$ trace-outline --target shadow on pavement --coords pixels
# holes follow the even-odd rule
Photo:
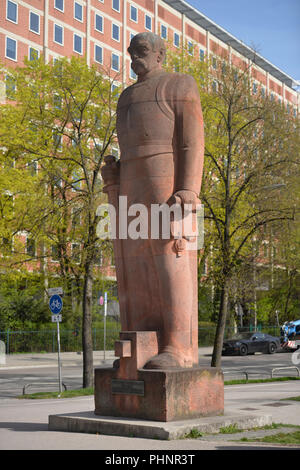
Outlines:
[[[0,422],[0,429],[6,429],[19,432],[24,432],[28,431],[29,432],[48,431],[48,425],[46,422],[45,424],[41,423],[18,422],[17,422]]]

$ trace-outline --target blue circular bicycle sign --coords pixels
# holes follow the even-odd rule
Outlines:
[[[63,305],[63,303],[62,298],[58,295],[55,294],[50,297],[49,304],[50,309],[52,313],[52,314],[56,315],[60,313],[62,309]]]

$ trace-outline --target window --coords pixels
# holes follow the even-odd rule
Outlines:
[[[18,19],[17,17],[18,13],[18,7],[16,3],[10,0],[7,0],[7,4],[6,19],[15,23],[17,23]]]
[[[94,154],[95,161],[99,162],[103,154],[103,147],[101,143],[95,143],[93,152]],[[95,116],[95,126],[96,128],[100,128],[101,124],[101,120],[99,116]],[[100,176],[101,178],[101,175]]]
[[[103,262],[103,257],[101,249],[101,247],[97,245],[95,248],[94,260],[94,264],[97,265],[102,266]]]
[[[101,47],[97,45],[95,45],[95,61],[102,64],[103,62],[103,51],[102,47]]]
[[[132,69],[131,67],[130,70],[130,78],[134,80],[138,79],[137,78],[137,75],[135,73]]]
[[[76,227],[80,226],[81,220],[81,214],[79,209],[73,208],[71,212],[72,220],[71,219],[72,228],[75,229]]]
[[[54,0],[54,7],[59,10],[63,12],[64,12],[64,0]]]
[[[61,152],[62,150],[62,136],[54,132],[53,133],[53,144],[56,150]]]
[[[33,176],[37,175],[38,169],[38,164],[36,160],[34,160],[32,161],[27,164],[27,168],[31,176]]]
[[[111,87],[111,91],[113,95],[118,97],[119,95],[119,86],[113,83],[112,83]]]
[[[216,80],[215,79],[212,83],[212,89],[214,93],[215,91],[215,94],[218,90],[218,84]]]
[[[76,243],[72,243],[71,248],[72,246],[72,256],[73,260],[75,263],[79,263],[80,261],[80,244]]]
[[[216,57],[213,57],[212,60],[212,65],[213,69],[217,69],[217,61]]]
[[[74,41],[73,45],[74,51],[80,54],[82,54],[82,37],[74,33]]]
[[[5,78],[5,82],[6,98],[14,101],[15,97],[16,86],[14,78],[8,75]]]
[[[120,12],[120,0],[112,0],[112,9],[113,9],[118,12]]]
[[[56,245],[52,245],[51,248],[51,255],[52,261],[58,261],[59,259],[59,253],[58,246]]]
[[[74,4],[74,18],[79,21],[82,22],[83,20],[83,7],[80,3],[76,2]]]
[[[188,41],[187,46],[188,54],[192,56],[193,54],[194,47],[192,42],[190,41]]]
[[[265,89],[262,85],[261,90],[261,97],[264,98],[265,96]]]
[[[100,32],[103,33],[103,17],[97,14],[95,16],[95,29]]]
[[[35,240],[29,237],[27,237],[26,242],[26,254],[31,257],[34,257],[36,252],[36,247]]]
[[[174,41],[173,41],[175,46],[178,47],[180,46],[180,37],[178,33],[174,32]]]
[[[150,30],[148,31],[152,31],[152,19],[149,15],[145,15],[145,29]]]
[[[78,170],[74,170],[72,174],[72,181],[71,186],[72,184],[72,191],[75,192],[78,190],[80,190],[81,185],[81,181],[82,179],[80,174]]]
[[[120,64],[119,63],[119,56],[117,54],[113,53],[112,52],[111,67],[114,71],[119,71]]]
[[[136,7],[132,5],[130,7],[130,19],[135,22],[138,22],[138,11]]]
[[[256,94],[257,92],[257,85],[254,81],[252,87],[253,94]]]
[[[120,39],[120,27],[117,25],[113,23],[112,24],[112,38],[117,41],[121,40]]]
[[[161,38],[163,39],[167,39],[167,27],[165,25],[161,24]]]
[[[31,12],[30,13],[30,22],[29,27],[30,31],[31,31],[38,34],[40,33],[40,17],[38,14]]]
[[[31,61],[35,60],[39,58],[39,52],[38,50],[33,48],[34,47],[29,47],[29,56],[28,56],[30,61]]]
[[[202,61],[204,61],[205,54],[204,50],[200,49],[199,53],[200,61],[204,62]]]
[[[54,24],[54,41],[59,44],[62,45],[63,45],[63,27],[56,24]]]
[[[53,100],[53,104],[55,109],[61,110],[62,108],[62,99],[59,95],[55,94],[54,93]]]
[[[6,58],[12,59],[13,60],[17,60],[17,41],[11,38],[7,37],[6,38],[6,52],[5,54]]]

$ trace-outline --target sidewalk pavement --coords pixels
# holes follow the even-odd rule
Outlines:
[[[25,368],[50,367],[57,367],[58,356],[57,352],[55,353],[38,353],[10,354],[5,356],[5,363],[0,364],[0,371],[3,370]],[[62,367],[75,366],[81,366],[83,362],[83,354],[76,352],[61,352],[60,356]],[[94,366],[110,366],[116,358],[113,351],[105,351],[105,363],[104,360],[104,351],[93,351]],[[199,359],[202,355],[204,356],[212,353],[212,347],[203,347],[199,349]]]
[[[35,353],[13,354],[5,355],[5,364],[0,364],[0,370],[16,369],[27,368],[25,369],[44,367],[57,367],[58,357],[58,352],[54,353]],[[63,367],[74,366],[81,366],[83,362],[83,354],[76,352],[62,352],[60,355],[61,363]],[[104,351],[93,351],[94,364],[104,364]],[[111,365],[116,358],[113,351],[105,351],[105,365]]]

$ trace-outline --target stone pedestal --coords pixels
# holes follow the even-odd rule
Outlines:
[[[116,342],[116,354],[120,355],[119,367],[109,369],[95,368],[95,414],[103,416],[110,416],[145,419],[164,422],[210,416],[222,415],[224,411],[224,391],[223,372],[217,368],[211,368],[195,367],[186,369],[182,368],[163,370],[142,370],[143,365],[153,356],[158,353],[157,332],[121,332],[120,341]]]

